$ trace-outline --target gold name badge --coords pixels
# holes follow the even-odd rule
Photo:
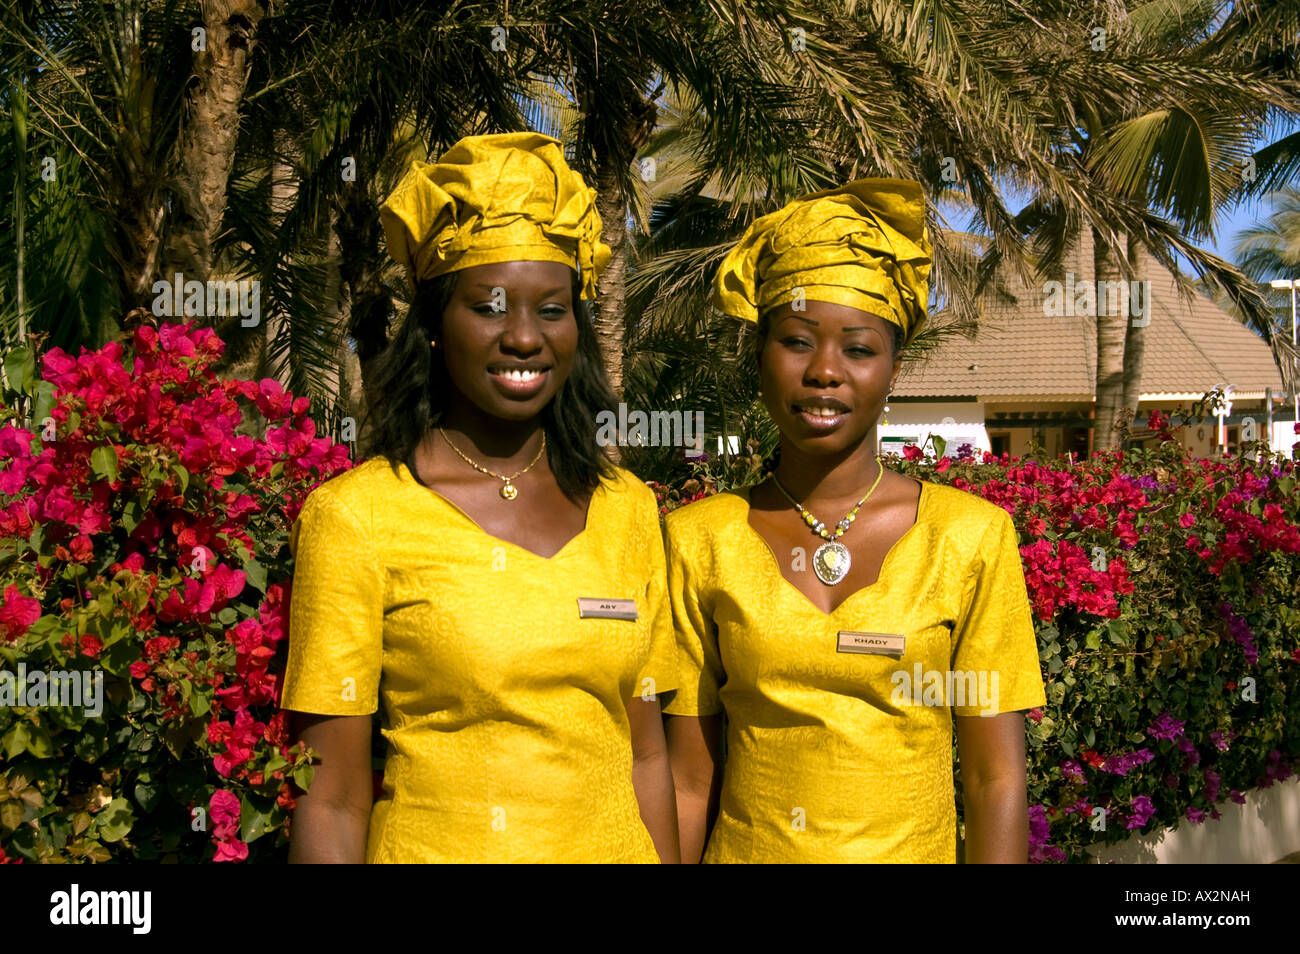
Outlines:
[[[598,618],[628,620],[636,621],[638,617],[635,599],[613,599],[579,598],[578,602],[580,618]]]
[[[904,654],[905,636],[897,634],[838,631],[837,652],[867,654],[876,654],[900,657]]]

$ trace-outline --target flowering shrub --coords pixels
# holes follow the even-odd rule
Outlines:
[[[1085,861],[1088,847],[1171,825],[1217,818],[1220,798],[1243,802],[1245,791],[1291,776],[1300,750],[1300,505],[1295,462],[1262,452],[1261,458],[1188,459],[1168,418],[1154,414],[1150,425],[1164,440],[1154,449],[1099,454],[1073,465],[1041,455],[1000,459],[966,450],[930,462],[913,446],[890,466],[919,479],[948,484],[996,503],[1010,513],[1017,529],[1049,702],[1029,713],[1027,725],[1031,861]],[[669,488],[657,488],[664,513],[685,501]]]
[[[41,381],[29,351],[5,362],[14,388],[34,397],[31,432],[22,428],[8,407],[0,415],[0,670],[81,673],[83,688],[102,680],[102,711],[27,698],[28,705],[0,704],[0,860],[242,860],[283,851],[295,788],[310,784],[310,754],[290,742],[285,715],[277,709],[288,603],[287,532],[310,488],[350,465],[345,447],[315,436],[305,398],[294,399],[275,382],[218,381],[209,366],[225,347],[209,329],[168,325],[136,329],[130,354],[117,342],[76,358],[56,349],[43,356]],[[266,422],[265,438],[244,435],[240,398],[254,406]]]

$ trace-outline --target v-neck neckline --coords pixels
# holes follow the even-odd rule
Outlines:
[[[536,559],[546,562],[556,561],[587,535],[592,525],[592,519],[598,500],[603,497],[605,491],[604,478],[601,479],[588,501],[583,528],[578,533],[571,537],[551,556],[544,556],[521,545],[488,532],[477,521],[458,505],[442,494],[418,480],[405,461],[399,463],[403,481],[407,481],[415,487],[425,491],[435,499],[458,514],[483,536],[502,545],[511,547]]]
[[[766,552],[771,559],[771,567],[783,583],[792,590],[814,610],[825,618],[832,618],[849,603],[879,586],[885,578],[886,570],[892,559],[925,518],[930,484],[925,481],[917,481],[920,487],[915,520],[892,546],[886,554],[874,581],[850,593],[828,612],[820,607],[782,572],[780,561],[768,540],[749,522],[751,507],[750,494],[753,487],[747,487],[734,492],[742,500],[744,508],[741,518],[746,531]],[[823,542],[818,536],[818,547]]]

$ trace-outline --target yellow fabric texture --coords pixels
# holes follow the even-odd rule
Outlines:
[[[632,749],[626,703],[646,692],[676,689],[675,645],[665,589],[663,543],[654,493],[633,475],[621,470],[593,493],[585,529],[548,560],[487,533],[452,503],[416,481],[404,463],[395,476],[387,460],[379,455],[313,489],[290,533],[296,562],[291,593],[289,653],[281,706],[331,716],[375,713],[382,697],[388,750],[382,795],[371,810],[366,862],[659,862],[651,837],[641,820],[632,782]],[[578,598],[635,599],[638,620],[579,618]],[[523,495],[514,504],[526,520],[529,502]]]
[[[879,178],[858,180],[839,187],[799,197],[780,210],[755,220],[722,262],[715,276],[713,306],[727,315],[753,322],[768,309],[793,302],[799,289],[804,299],[839,304],[873,313],[902,327],[905,344],[910,343],[926,316],[932,248],[925,222],[925,198],[919,183],[907,180]]]
[[[558,261],[581,271],[583,282],[582,299],[595,299],[596,280],[610,259],[611,251],[601,240],[602,222],[596,208],[596,192],[565,162],[560,141],[537,133],[512,133],[464,137],[435,163],[415,161],[379,210],[390,257],[406,268],[411,283],[478,265],[515,261]]]
[[[954,488],[923,481],[917,521],[887,554],[877,582],[854,593],[831,614],[823,613],[783,576],[775,560],[794,560],[797,554],[776,554],[749,523],[747,494],[723,493],[674,510],[666,519],[669,594],[678,638],[680,690],[664,711],[675,716],[727,714],[726,758],[719,814],[702,860],[712,863],[805,862],[956,862],[952,715],[978,715],[983,707],[977,689],[951,710],[940,701],[959,702],[957,694],[912,699],[908,686],[920,663],[923,686],[929,672],[998,673],[997,693],[987,695],[988,711],[1006,712],[1046,705],[1037,647],[1014,525],[1001,507]],[[906,640],[901,658],[837,651],[840,631],[901,634]],[[809,534],[805,561],[821,541]]]

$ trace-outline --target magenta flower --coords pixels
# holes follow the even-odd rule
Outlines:
[[[1126,825],[1127,829],[1139,829],[1146,825],[1155,813],[1155,808],[1149,796],[1139,795],[1132,799],[1130,806],[1132,812]]]
[[[1154,739],[1172,740],[1182,735],[1186,720],[1177,720],[1172,718],[1168,711],[1163,711],[1146,731]]]

